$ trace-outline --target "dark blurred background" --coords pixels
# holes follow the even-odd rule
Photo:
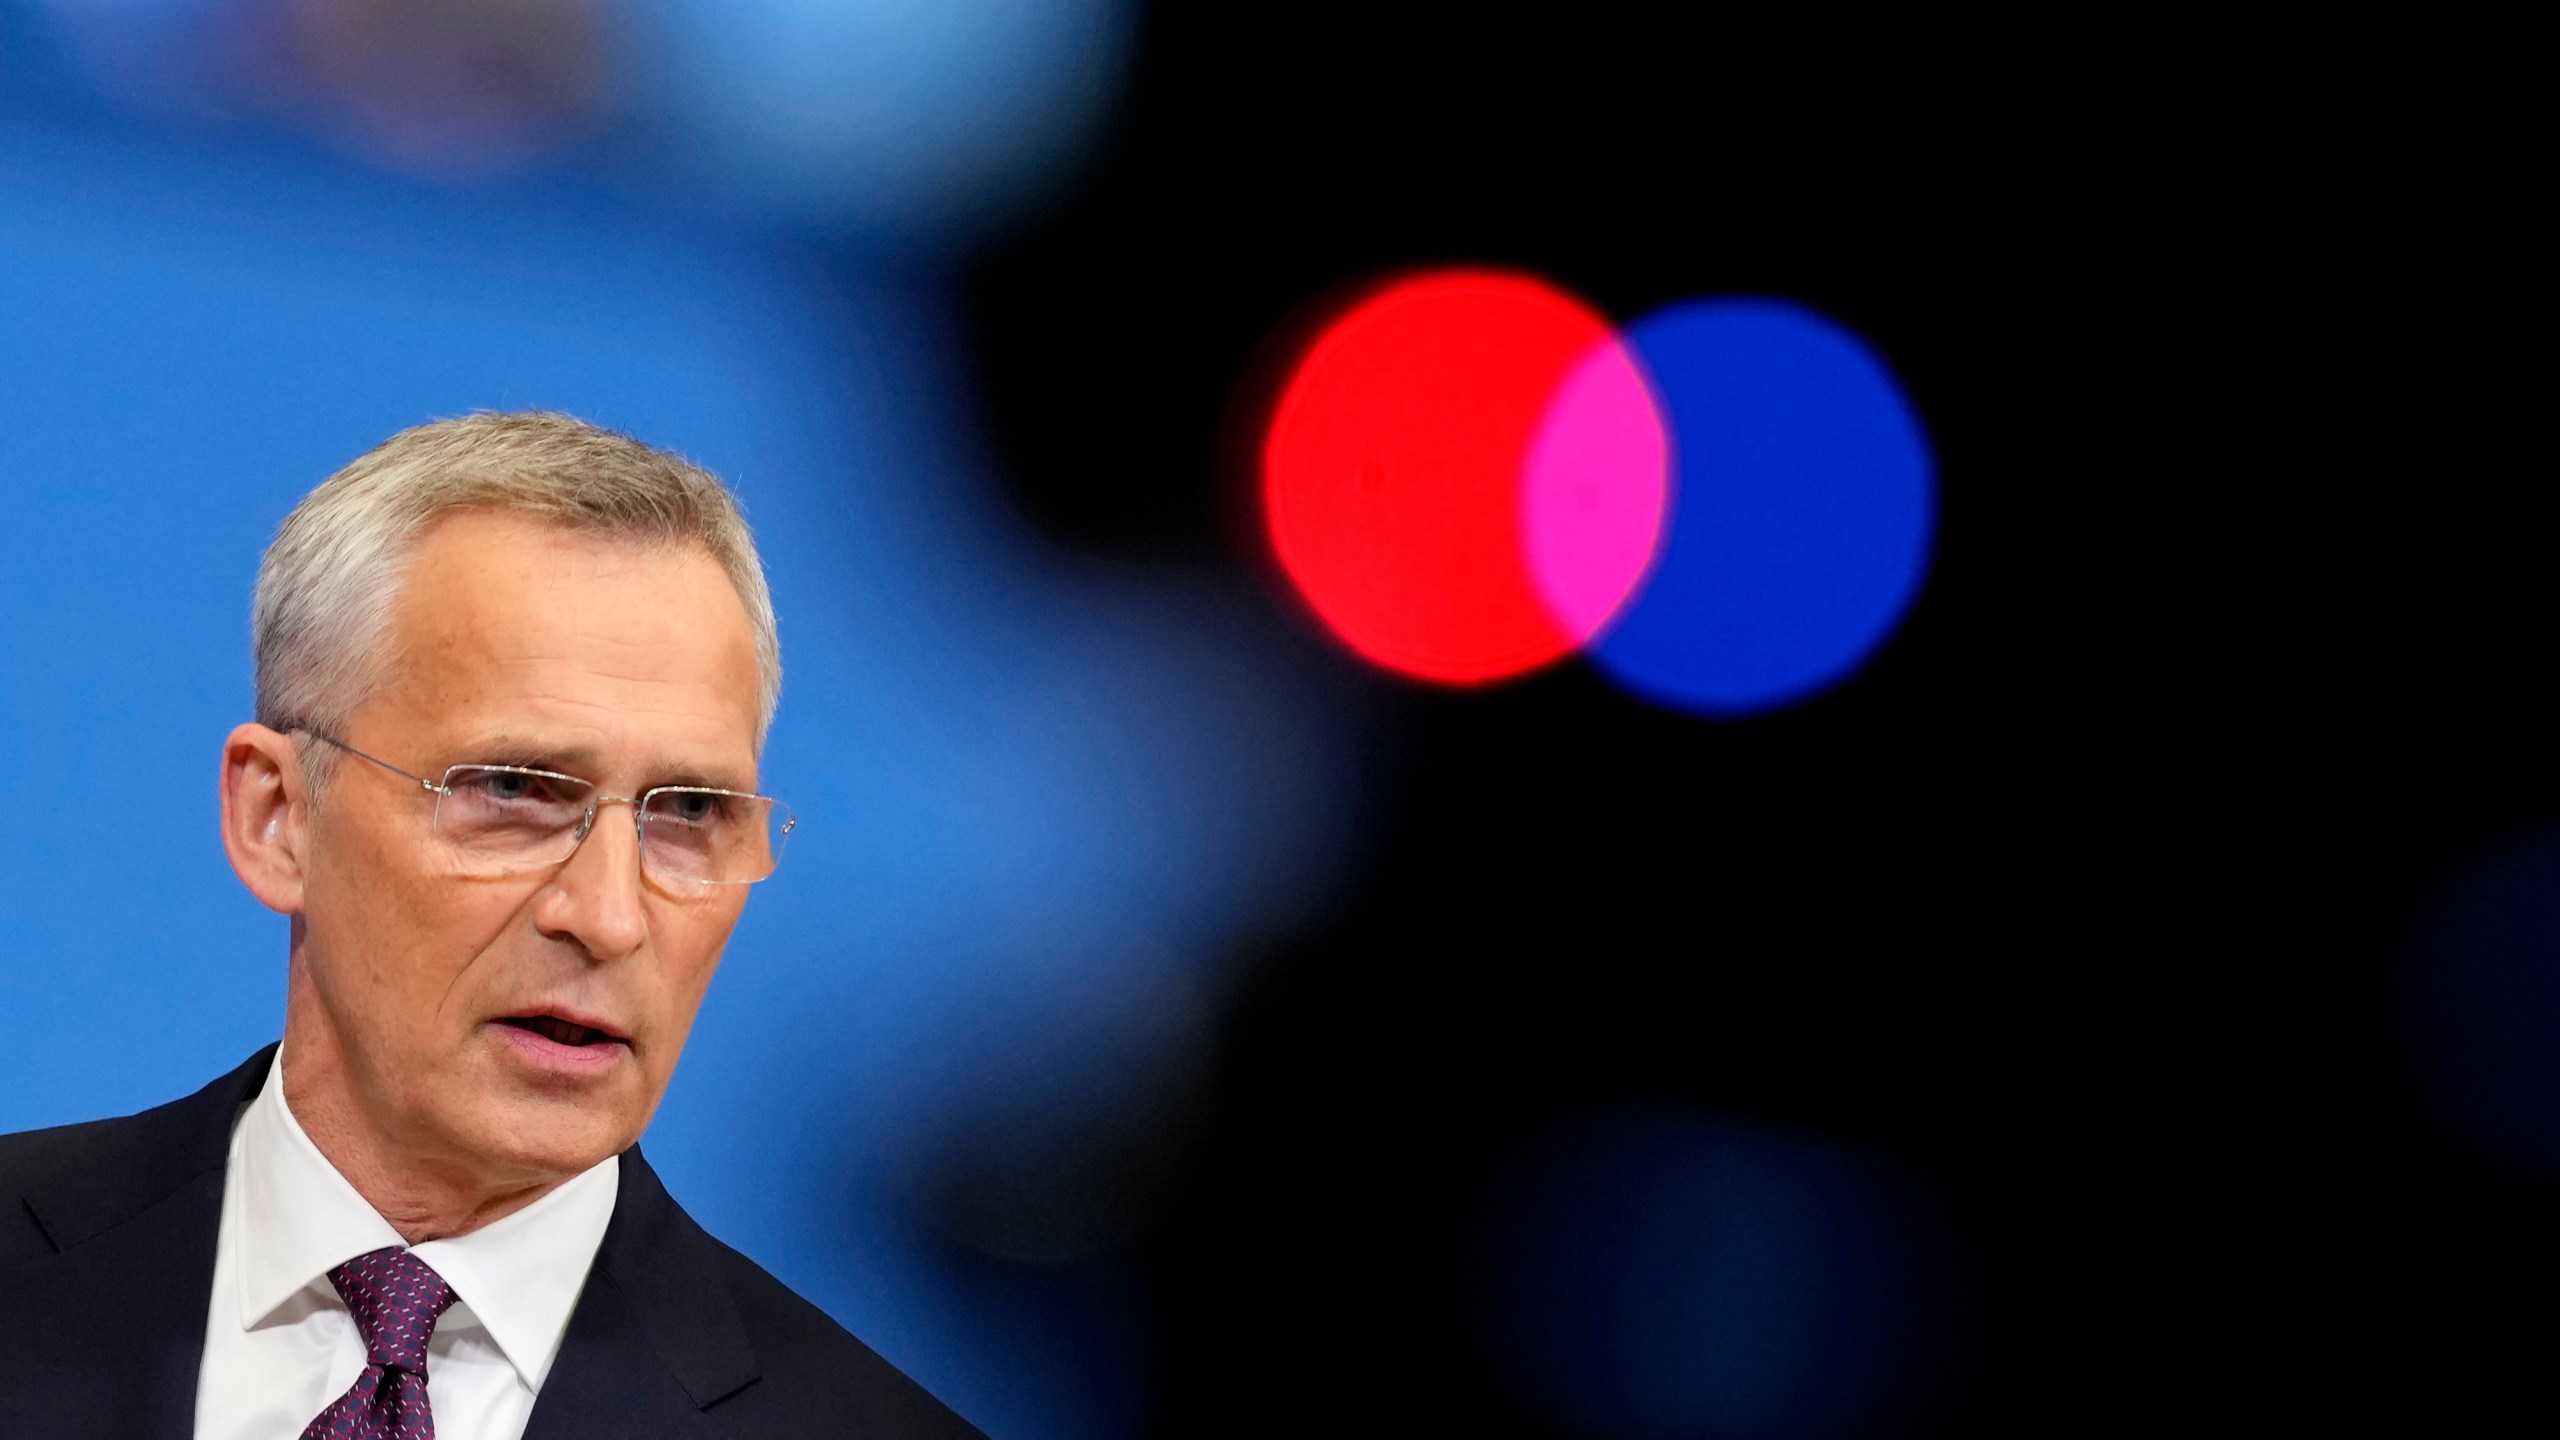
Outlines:
[[[1927,590],[1889,649],[1838,690],[1779,714],[1715,723],[1652,711],[1576,663],[1492,693],[1399,693],[1377,861],[1332,921],[1262,956],[1222,1029],[1218,1077],[1144,1249],[1170,1334],[1159,1398],[1164,1433],[1350,1424],[1545,1435],[1468,1339],[1468,1203],[1519,1137],[1591,1104],[1658,1100],[1855,1139],[1936,1186],[1975,1289],[1911,1433],[1983,1434],[2311,1417],[2440,1425],[2549,1411],[2529,1379],[2552,1329],[2533,1301],[2555,1278],[2548,1177],[2560,1168],[2560,896],[2543,661],[2556,599],[2542,481],[2517,466],[2521,376],[2488,340],[2513,244],[2501,85],[2456,100],[2424,43],[2353,78],[2297,73],[2259,37],[1836,16],[1692,15],[1597,5],[1512,23],[1435,7],[1287,6],[1154,15],[1118,134],[1085,188],[971,269],[969,297],[988,410],[1014,494],[1053,533],[1099,554],[1179,554],[1230,566],[1256,546],[1198,479],[1277,315],[1350,279],[1451,260],[1535,269],[1628,317],[1683,294],[1776,294],[1807,302],[1867,336],[1909,386],[1938,448],[1944,521]],[[2522,848],[2489,904],[2528,910],[2498,962],[2425,940],[2449,888]]]
[[[2560,800],[2540,674],[2555,594],[2543,470],[2515,453],[2524,366],[2488,337],[2514,222],[2466,179],[2503,124],[2498,86],[2422,121],[2407,58],[2396,71],[2321,70],[2255,35],[1572,6],[1536,17],[1451,6],[1029,7],[1003,45],[1008,76],[1069,50],[1102,56],[953,173],[997,175],[975,190],[832,174],[875,202],[811,201],[822,143],[762,180],[712,122],[628,121],[611,85],[504,69],[476,128],[403,121],[397,86],[297,71],[376,100],[181,121],[99,98],[98,72],[68,41],[113,6],[19,6],[0,78],[88,75],[17,106],[25,133],[196,155],[395,197],[362,204],[554,218],[869,299],[833,303],[870,339],[829,359],[893,414],[915,394],[961,461],[912,442],[872,518],[964,574],[1047,576],[987,612],[1031,613],[1100,588],[1186,637],[1050,649],[1086,695],[1007,720],[1000,753],[1038,755],[1061,714],[1131,750],[1189,746],[1157,789],[1047,812],[1002,790],[947,804],[933,776],[994,763],[953,741],[897,808],[868,811],[859,766],[899,768],[917,710],[861,723],[845,791],[854,812],[977,824],[993,805],[1022,845],[1153,856],[984,935],[957,920],[866,927],[844,952],[1037,956],[1031,970],[987,961],[968,984],[746,991],[777,1003],[863,1004],[908,1059],[790,1074],[718,1050],[715,1026],[687,1076],[806,1103],[807,1133],[892,1136],[799,1187],[705,1216],[1001,1436],[1411,1432],[1509,1435],[2013,1435],[2332,1418],[2468,1429],[2465,1419],[2546,1410],[2536,1364],[2560,1170]],[[1623,319],[1705,295],[1782,297],[1860,335],[1903,382],[1936,455],[1939,513],[1927,578],[1901,627],[1862,670],[1803,702],[1737,720],[1657,709],[1577,660],[1489,689],[1445,690],[1385,677],[1332,646],[1267,559],[1249,488],[1274,376],[1328,302],[1423,266],[1486,265],[1541,273]],[[645,393],[469,383],[406,404],[564,403],[673,440],[740,479],[767,543],[851,483],[725,461],[723,421],[688,435]],[[950,841],[949,861],[900,874],[957,914],[1020,880]],[[860,547],[805,560],[904,624],[942,595],[863,568]],[[858,714],[928,662],[819,667],[819,710]],[[672,1105],[663,1142],[690,1201],[734,1163]],[[813,916],[740,940],[778,951],[845,928],[829,917],[869,892],[778,902]],[[101,1108],[74,1061],[31,1067],[45,1110]],[[1129,1007],[1048,1009],[991,997],[1135,986]],[[74,1005],[9,955],[26,1024]],[[270,6],[302,34],[399,7]],[[338,461],[319,454],[261,498],[258,527]],[[396,405],[349,418],[338,459],[400,423]],[[1056,1061],[1040,1040],[1086,1023],[1097,1060]],[[895,1121],[873,1114],[871,1084],[915,1087]]]
[[[1339,914],[1261,955],[1223,1025],[1216,1082],[1175,1165],[1144,1253],[1164,1311],[1163,1434],[1326,1428],[1564,1434],[1523,1414],[1467,1324],[1473,1212],[1508,1150],[1584,1108],[1654,1100],[1856,1140],[1927,1178],[1973,1285],[1913,1434],[2029,1430],[2138,1403],[2106,1353],[2136,1343],[2146,1249],[2165,1218],[2133,1127],[2191,1082],[2159,1050],[2159,1020],[2201,1031],[2165,993],[2194,961],[2145,945],[2124,908],[2125,835],[2155,811],[2130,717],[2087,688],[2125,641],[2084,569],[2115,551],[2090,525],[2093,496],[2140,484],[2139,465],[2090,429],[2093,394],[2124,374],[2119,242],[2084,229],[2105,138],[1936,29],[1848,38],[1760,17],[1676,22],[1608,6],[1516,24],[1445,10],[1291,6],[1155,12],[1118,135],[1081,192],[971,269],[971,321],[990,419],[1014,494],[1053,533],[1101,555],[1170,554],[1231,567],[1259,552],[1203,469],[1253,413],[1236,392],[1280,316],[1346,282],[1431,261],[1522,267],[1556,278],[1625,317],[1694,293],[1781,294],[1813,305],[1867,336],[1908,384],[1940,454],[1942,536],[1924,597],[1885,653],[1839,690],[1782,713],[1723,723],[1666,714],[1616,692],[1578,662],[1493,692],[1396,691],[1374,863]]]

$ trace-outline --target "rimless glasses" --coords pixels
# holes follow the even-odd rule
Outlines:
[[[600,794],[593,782],[553,771],[514,765],[464,764],[448,767],[438,781],[407,771],[307,726],[295,730],[409,781],[435,797],[434,831],[470,873],[493,876],[544,868],[566,862],[589,835],[603,806],[632,805],[643,869],[654,882],[671,889],[747,884],[768,878],[777,868],[786,839],[797,824],[788,807],[771,797],[711,787],[676,785],[652,787],[633,798]]]

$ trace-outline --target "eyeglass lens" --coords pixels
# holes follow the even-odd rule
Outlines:
[[[519,768],[460,766],[447,771],[434,822],[441,838],[480,865],[495,870],[539,867],[564,861],[578,846],[594,786],[574,778]],[[708,789],[669,787],[649,791],[639,802],[638,828],[643,864],[661,881],[704,884],[743,883],[764,879],[775,870],[791,823],[788,810],[771,799]]]

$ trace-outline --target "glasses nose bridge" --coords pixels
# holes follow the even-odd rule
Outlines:
[[[591,832],[602,808],[614,804],[626,804],[633,807],[635,832],[645,834],[640,825],[639,797],[626,797],[606,795],[595,795],[588,800],[573,836],[573,846],[582,844]]]

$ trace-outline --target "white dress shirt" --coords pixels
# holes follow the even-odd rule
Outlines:
[[[280,1054],[257,1098],[242,1111],[231,1138],[196,1411],[195,1440],[298,1440],[309,1422],[353,1385],[367,1362],[362,1336],[326,1272],[350,1258],[404,1242],[315,1147],[285,1103]],[[521,1440],[618,1197],[619,1162],[611,1158],[565,1182],[526,1208],[467,1235],[410,1246],[458,1295],[435,1329],[427,1352],[429,1393],[438,1440]]]

